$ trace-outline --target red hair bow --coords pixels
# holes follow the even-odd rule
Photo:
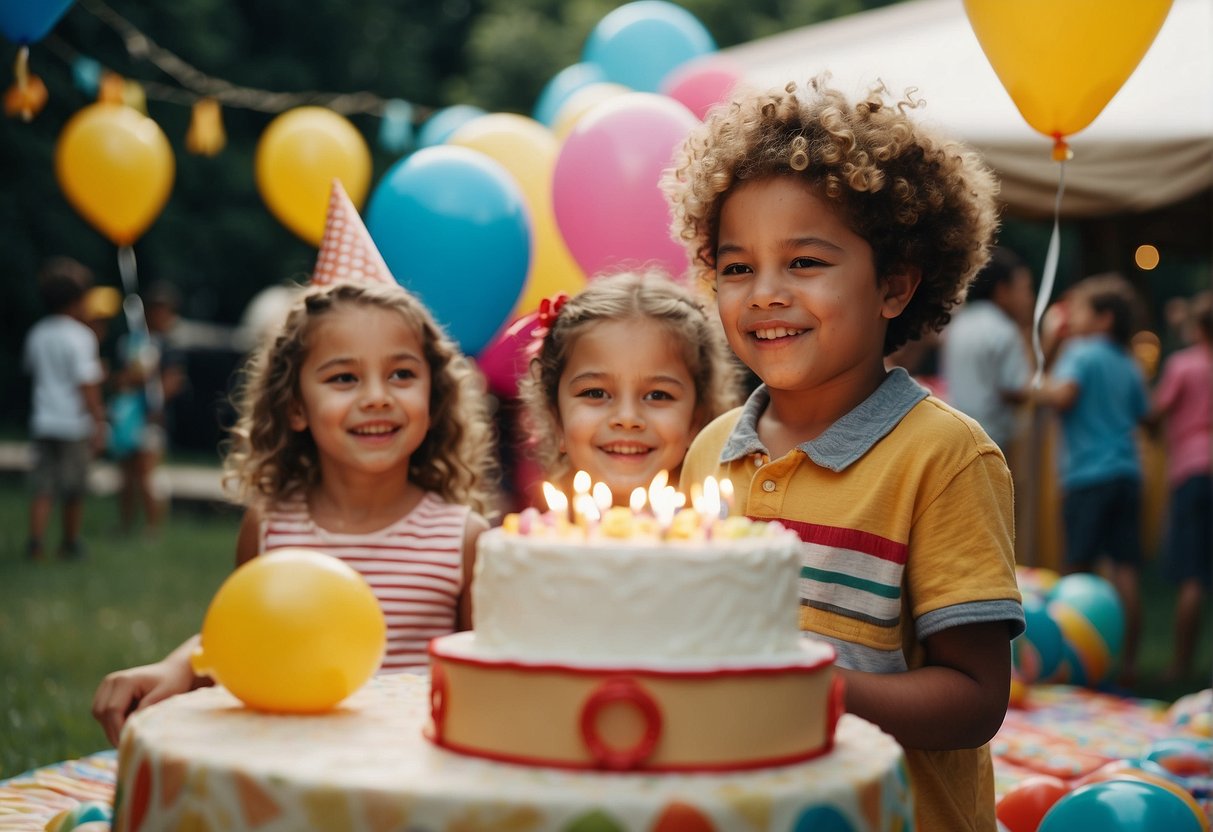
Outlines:
[[[546,331],[554,324],[562,308],[569,299],[568,293],[560,292],[548,298],[541,299],[538,311],[537,323]]]

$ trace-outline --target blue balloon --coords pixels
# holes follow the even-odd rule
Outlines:
[[[582,61],[599,65],[606,75],[606,80],[624,85],[643,92],[659,92],[662,82],[671,71],[692,59],[716,51],[715,41],[700,21],[688,11],[665,0],[640,0],[616,8],[605,16],[590,33],[582,53]]]
[[[1012,642],[1012,655],[1014,667],[1025,682],[1047,681],[1057,673],[1063,658],[1064,641],[1062,632],[1054,619],[1049,615],[1046,602],[1039,596],[1025,591],[1022,604],[1026,623],[1025,632]],[[1035,653],[1035,662],[1024,659],[1027,651]]]
[[[1128,779],[1113,779],[1083,786],[1064,796],[1047,811],[1036,832],[1071,832],[1075,830],[1098,830],[1102,832],[1138,832],[1142,830],[1164,830],[1168,832],[1202,832],[1201,822],[1185,802],[1167,789],[1152,783]]]
[[[1114,658],[1118,656],[1123,645],[1125,627],[1123,605],[1117,592],[1111,583],[1098,575],[1087,573],[1075,573],[1063,577],[1057,582],[1049,596],[1049,603],[1057,602],[1067,604],[1085,617],[1102,637],[1110,655]]]
[[[597,64],[585,63],[577,63],[564,68],[551,78],[540,93],[532,113],[535,120],[549,126],[553,124],[561,107],[574,92],[590,84],[606,81],[605,73]]]
[[[487,114],[485,110],[472,105],[454,105],[437,111],[428,118],[422,125],[417,135],[417,148],[424,148],[443,144],[459,127],[471,120]]]
[[[48,33],[71,6],[72,0],[4,0],[0,5],[0,30],[8,40],[18,44],[29,44],[40,40]]]
[[[367,227],[396,280],[419,297],[467,355],[478,354],[506,320],[522,292],[529,267],[531,252],[530,221],[521,189],[504,167],[484,154],[461,146],[441,146],[422,149],[395,164],[373,190],[367,213]]]

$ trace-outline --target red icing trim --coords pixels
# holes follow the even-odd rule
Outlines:
[[[845,684],[841,675],[835,675],[831,683],[831,687],[828,698],[826,720],[826,751],[833,749],[837,723],[845,712]]]
[[[634,768],[627,772],[603,772],[620,774],[643,772],[672,773],[728,773],[791,765],[805,762],[826,754],[830,749],[830,742],[820,747],[800,753],[776,757],[714,763],[645,765]],[[427,736],[430,741],[443,749],[462,755],[512,764],[567,770],[579,770],[602,771],[595,762],[583,762],[528,756],[490,751]]]
[[[430,693],[431,718],[433,723],[434,741],[442,743],[445,732],[445,720],[447,712],[447,700],[449,688],[446,675],[440,664],[434,663],[431,666]]]
[[[621,666],[582,666],[552,662],[526,662],[514,659],[475,658],[444,652],[438,643],[440,639],[430,641],[429,651],[430,657],[451,663],[477,667],[496,668],[538,672],[561,672],[575,675],[600,676],[605,673],[657,678],[714,678],[734,676],[752,676],[781,675],[816,671],[833,664],[835,656],[832,646],[828,656],[816,661],[793,664],[724,668],[694,669],[664,669]]]
[[[656,701],[639,685],[629,677],[615,677],[603,681],[586,699],[581,712],[580,727],[583,740],[597,764],[601,767],[616,771],[636,770],[651,755],[662,733],[662,717]],[[642,735],[632,747],[611,748],[599,734],[598,719],[604,709],[615,703],[626,703],[636,708],[644,719],[645,726]]]

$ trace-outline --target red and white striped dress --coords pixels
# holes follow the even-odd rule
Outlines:
[[[314,524],[304,499],[285,503],[265,514],[261,529],[261,552],[288,546],[319,550],[337,557],[359,572],[369,583],[385,615],[387,626],[386,650],[379,674],[428,671],[427,645],[432,638],[454,632],[458,600],[464,586],[462,552],[465,526],[470,512],[469,507],[447,503],[428,491],[410,513],[382,530],[365,534],[345,534],[328,531]]]

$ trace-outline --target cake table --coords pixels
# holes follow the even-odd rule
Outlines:
[[[868,722],[846,714],[838,724],[832,752],[804,763],[730,774],[646,774],[569,771],[500,763],[454,754],[432,745],[423,735],[432,707],[426,678],[401,674],[374,679],[334,711],[320,716],[265,715],[247,709],[221,687],[206,688],[173,698],[134,715],[122,736],[114,828],[120,832],[154,830],[351,830],[415,832],[474,832],[479,829],[524,832],[737,832],[837,830],[880,832],[913,828],[911,797],[901,750],[893,740]]]

